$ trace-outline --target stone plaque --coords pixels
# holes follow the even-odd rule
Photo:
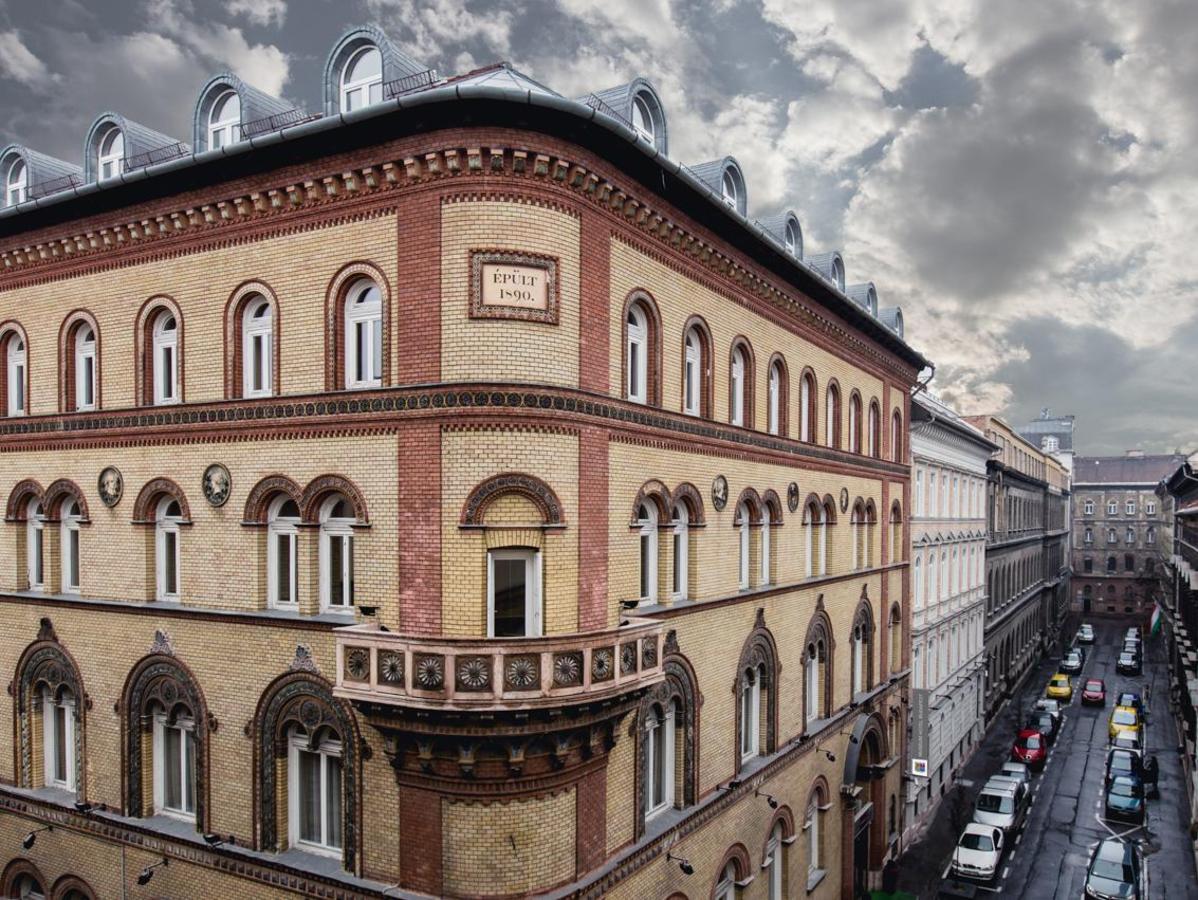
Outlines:
[[[221,507],[228,500],[231,488],[231,477],[229,471],[223,464],[213,463],[205,470],[202,480],[202,491],[207,501],[214,507]]]
[[[470,312],[471,318],[508,318],[557,324],[558,318],[557,259],[538,255],[501,251],[476,251],[471,254],[472,282]]]
[[[799,491],[799,486],[795,481],[788,484],[787,495],[787,503],[789,511],[793,513],[797,510],[800,502]]]
[[[97,482],[97,489],[101,500],[106,507],[112,508],[119,502],[123,494],[123,477],[120,471],[114,466],[108,466],[100,472]]]
[[[712,486],[712,498],[713,506],[719,511],[724,509],[726,505],[728,497],[728,483],[726,477],[722,475],[718,475],[713,481]]]

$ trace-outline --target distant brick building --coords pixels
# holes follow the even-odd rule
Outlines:
[[[1073,607],[1083,612],[1141,616],[1149,612],[1158,584],[1159,571],[1170,550],[1161,540],[1161,528],[1165,521],[1156,491],[1162,479],[1169,477],[1186,458],[1178,455],[1148,455],[1134,449],[1123,456],[1100,457],[1078,456],[1074,459],[1073,524]]]

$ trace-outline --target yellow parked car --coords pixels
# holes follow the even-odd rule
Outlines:
[[[1049,698],[1070,702],[1073,694],[1072,682],[1068,675],[1062,674],[1056,674],[1051,677],[1046,689],[1045,695]]]
[[[1137,709],[1129,706],[1116,706],[1113,710],[1109,720],[1109,737],[1113,740],[1120,732],[1127,731],[1139,735],[1142,725]]]

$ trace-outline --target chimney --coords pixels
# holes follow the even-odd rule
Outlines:
[[[1132,449],[1127,451],[1126,452],[1126,458],[1144,458],[1144,451],[1140,449]]]

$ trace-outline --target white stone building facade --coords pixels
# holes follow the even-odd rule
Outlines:
[[[997,447],[936,398],[921,394],[912,403],[911,442],[912,474],[911,564],[912,580],[912,704],[908,790],[905,821],[909,835],[915,832],[939,803],[984,733],[985,660],[984,625],[986,594],[986,506],[987,460]],[[926,760],[926,778],[912,766]]]

